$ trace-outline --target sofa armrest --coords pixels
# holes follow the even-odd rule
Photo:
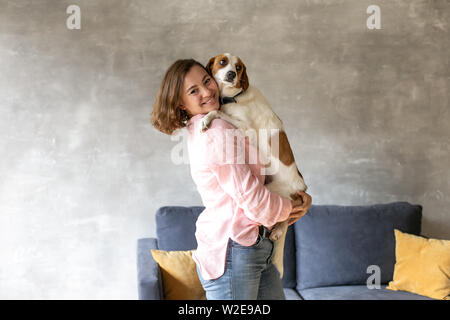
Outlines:
[[[163,295],[162,284],[160,268],[152,256],[151,251],[153,249],[158,249],[157,239],[153,238],[144,238],[142,239],[138,239],[137,246],[137,264],[138,286],[138,294],[139,300],[163,300]]]

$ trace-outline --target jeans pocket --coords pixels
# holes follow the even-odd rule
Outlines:
[[[258,234],[256,242],[250,247],[258,247],[261,243],[263,239],[263,237],[259,234]]]
[[[204,288],[208,286],[208,284],[212,283],[216,279],[206,280],[202,278],[204,277],[202,277],[198,266],[196,266],[198,278],[199,278],[200,282]]]

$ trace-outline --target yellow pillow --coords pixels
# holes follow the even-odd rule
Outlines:
[[[159,265],[161,270],[164,293],[164,298],[168,300],[206,300],[206,296],[197,274],[195,261],[192,258],[192,250],[186,251],[174,251],[150,250],[154,259]]]
[[[394,269],[393,281],[389,282],[387,289],[407,291],[436,299],[450,300],[450,240],[427,239],[422,237],[400,232],[399,230],[395,229],[396,247],[396,263]]]

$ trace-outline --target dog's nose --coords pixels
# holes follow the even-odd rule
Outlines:
[[[226,74],[226,77],[227,81],[231,81],[229,82],[233,81],[236,76],[236,72],[232,71],[228,71]]]

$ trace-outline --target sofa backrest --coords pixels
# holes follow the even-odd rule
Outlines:
[[[392,280],[395,261],[395,244],[394,229],[419,236],[421,229],[422,206],[418,205],[412,205],[406,202],[397,202],[395,203],[367,206],[341,206],[319,205],[312,206],[307,214],[295,224],[295,236],[297,252],[297,291],[309,288],[342,285],[366,285],[368,277],[374,272],[366,269],[372,265],[378,266],[381,273],[381,285]]]
[[[204,207],[198,206],[187,207],[175,206],[167,206],[159,208],[156,214],[155,218],[156,220],[156,230],[158,242],[158,249],[168,251],[189,250],[197,248],[197,242],[195,236],[195,224],[199,215],[204,209]]]
[[[156,214],[156,230],[158,242],[158,249],[169,251],[180,250],[190,250],[197,248],[197,242],[195,236],[195,224],[198,217],[205,207],[200,206],[186,207],[176,206],[167,206],[159,208]],[[295,243],[294,226],[290,226],[288,230],[285,243],[284,260],[284,273],[282,281],[284,288],[295,288],[296,284],[296,260],[295,256],[296,252]]]

